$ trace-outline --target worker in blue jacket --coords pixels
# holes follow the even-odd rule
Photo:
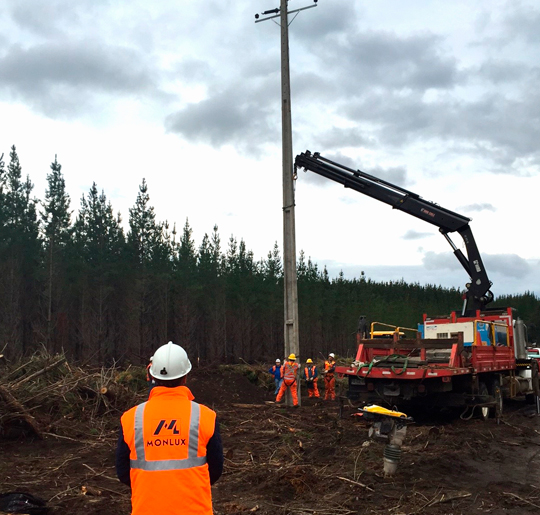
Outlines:
[[[281,363],[280,358],[276,359],[275,365],[270,368],[269,371],[274,377],[275,382],[275,386],[276,386],[274,395],[277,395],[281,387],[282,381],[283,383],[283,379],[281,376]]]

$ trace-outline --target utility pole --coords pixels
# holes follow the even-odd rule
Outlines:
[[[255,15],[256,23],[280,17],[281,39],[281,94],[282,124],[282,168],[283,190],[283,266],[284,278],[284,324],[285,360],[291,354],[295,354],[299,364],[299,357],[298,299],[295,236],[295,212],[292,131],[289,58],[289,43],[288,32],[289,22],[288,15],[295,13],[294,19],[301,10],[316,7],[317,0],[314,0],[314,5],[294,10],[288,11],[288,0],[280,0],[280,7],[262,13],[267,18],[259,19],[259,14]],[[292,403],[291,394],[287,390],[286,403],[289,407]],[[301,402],[300,383],[298,379],[298,394],[299,405]]]

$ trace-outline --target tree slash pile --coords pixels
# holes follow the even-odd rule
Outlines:
[[[383,444],[369,439],[367,427],[351,416],[357,409],[349,404],[302,398],[302,407],[295,409],[273,404],[273,384],[264,372],[268,367],[250,366],[202,367],[193,370],[188,383],[197,401],[216,409],[220,420],[225,456],[224,475],[213,488],[214,514],[305,515],[391,514],[396,515],[481,513],[518,515],[538,512],[540,508],[540,421],[531,408],[521,403],[505,404],[505,414],[499,426],[492,420],[460,420],[459,415],[415,416],[417,424],[409,426],[398,471],[391,479],[383,476]],[[93,370],[69,364],[64,357],[40,353],[23,363],[3,366],[0,384],[0,493],[23,492],[45,500],[49,513],[126,514],[130,513],[130,491],[115,478],[114,455],[121,412],[147,398],[144,368]]]

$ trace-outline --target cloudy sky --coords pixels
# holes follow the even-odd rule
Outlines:
[[[144,177],[159,220],[183,225],[188,218],[197,244],[217,224],[225,246],[230,235],[243,240],[259,260],[277,243],[282,247],[281,128],[280,97],[280,31],[273,21],[254,24],[254,15],[279,6],[279,0],[183,0],[154,2],[138,0],[2,0],[0,6],[0,152],[6,155],[15,143],[24,170],[35,184],[35,196],[43,198],[50,164],[58,154],[74,210],[95,181],[126,221]],[[452,0],[320,0],[316,8],[302,11],[290,25],[290,51],[294,154],[308,150],[390,181],[469,218],[496,295],[533,291],[540,294],[540,250],[537,209],[540,194],[540,4],[535,0]],[[468,278],[437,228],[308,172],[301,172],[296,183],[296,247],[336,277],[341,269],[349,279],[363,272],[373,280],[399,280],[462,287]],[[311,5],[311,0],[289,0],[289,10]]]

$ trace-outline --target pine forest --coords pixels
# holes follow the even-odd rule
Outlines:
[[[13,358],[31,354],[44,347],[48,352],[65,354],[77,362],[108,366],[117,363],[145,364],[156,348],[170,340],[183,345],[193,359],[209,362],[272,362],[284,354],[282,261],[278,244],[271,245],[266,259],[256,260],[243,239],[221,240],[217,225],[196,244],[188,220],[180,230],[157,220],[150,199],[147,183],[143,178],[124,230],[120,214],[115,214],[111,203],[95,183],[81,199],[77,212],[73,210],[59,163],[55,160],[50,166],[44,200],[35,199],[30,178],[25,179],[15,146],[0,163],[0,353]],[[355,335],[359,316],[364,315],[369,320],[415,328],[423,313],[446,314],[461,307],[461,291],[430,285],[409,284],[405,282],[375,282],[364,276],[357,279],[334,278],[300,252],[297,260],[301,357],[319,358],[330,351],[351,358],[355,352]],[[540,301],[534,293],[526,292],[520,295],[499,297],[495,304],[514,306],[529,327],[529,339],[534,341],[540,316]]]

